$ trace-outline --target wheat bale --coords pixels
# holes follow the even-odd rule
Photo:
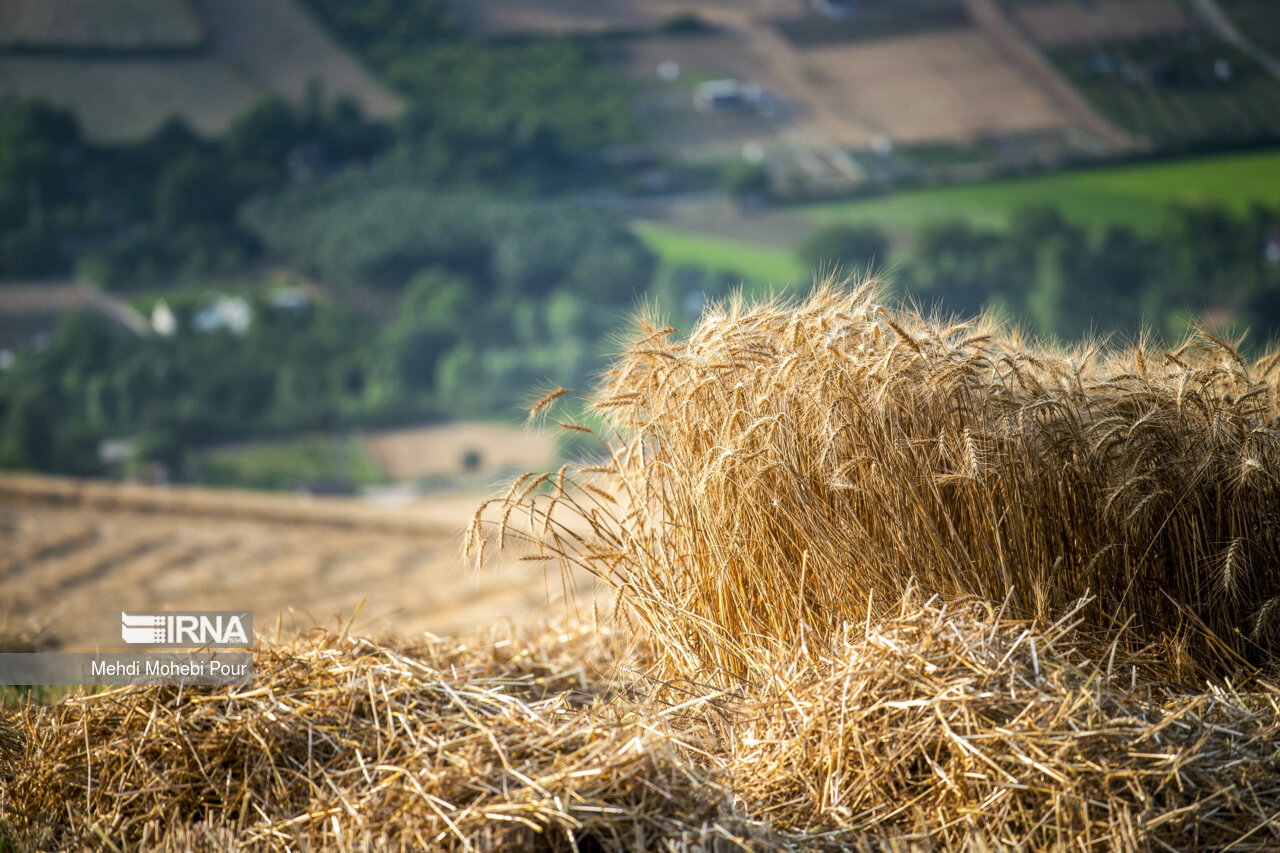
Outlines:
[[[865,614],[869,601],[894,602],[911,582],[948,597],[972,595],[1010,603],[1014,613],[1048,620],[1088,594],[1090,624],[1115,630],[1128,623],[1137,638],[1160,641],[1186,677],[1199,665],[1220,671],[1270,660],[1280,633],[1280,356],[1248,362],[1233,346],[1204,330],[1174,349],[1144,339],[1131,347],[1107,349],[1096,342],[1062,350],[1039,345],[987,318],[962,323],[885,304],[875,281],[853,288],[824,284],[806,298],[748,306],[738,299],[707,311],[687,340],[647,322],[591,401],[607,420],[600,430],[609,458],[571,474],[549,501],[529,488],[508,493],[503,522],[530,517],[527,529],[500,523],[503,538],[521,532],[544,552],[609,579],[659,640],[674,672],[746,676],[757,650],[788,645],[805,624],[822,633]],[[582,536],[540,515],[550,505],[574,508],[594,529]],[[482,523],[471,530],[472,547],[486,538]]]

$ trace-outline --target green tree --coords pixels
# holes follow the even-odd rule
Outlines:
[[[771,188],[771,181],[768,171],[761,165],[742,162],[735,162],[724,170],[721,177],[721,184],[724,191],[740,204],[750,205],[763,203],[767,198]]]
[[[873,226],[841,223],[825,227],[812,234],[797,251],[801,261],[814,270],[836,267],[848,273],[857,273],[874,265],[883,266],[887,262],[889,251],[889,241],[887,235],[880,229]]]
[[[52,400],[45,394],[46,389],[31,388],[20,393],[8,403],[5,430],[4,457],[16,467],[25,467],[45,471],[58,471],[59,460],[55,452],[57,433]]]
[[[156,222],[166,231],[175,232],[189,226],[216,226],[234,222],[234,213],[244,194],[244,190],[234,176],[229,176],[226,164],[217,158],[199,155],[188,155],[172,164],[160,178],[155,190]]]
[[[393,319],[385,328],[382,335],[382,347],[392,367],[390,372],[401,387],[416,391],[432,391],[436,384],[438,363],[443,355],[453,347],[468,328],[467,315],[475,309],[466,283],[459,278],[437,268],[426,270],[415,276],[405,290]]]
[[[1023,290],[1034,276],[1034,264],[1030,267],[1012,252],[1009,241],[999,234],[975,229],[966,222],[957,220],[929,225],[918,232],[914,255],[916,262],[909,271],[909,278],[921,295],[937,300],[945,310],[970,315],[980,312],[986,305],[999,302],[1020,311],[1023,306]]]
[[[0,108],[0,228],[27,225],[38,230],[43,226],[51,208],[76,200],[81,192],[85,151],[78,123],[69,112],[39,101],[19,101]]]
[[[307,4],[341,40],[380,63],[408,53],[421,50],[424,45],[455,37],[460,32],[460,22],[451,4],[445,0],[368,0],[354,4],[346,0],[306,0]]]
[[[234,121],[225,136],[224,145],[228,156],[240,164],[253,164],[282,175],[288,153],[303,140],[305,130],[295,108],[287,101],[278,97],[269,97],[261,100]]]

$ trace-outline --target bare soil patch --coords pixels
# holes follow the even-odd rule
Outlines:
[[[1181,6],[1174,0],[1096,0],[1096,2],[1058,2],[1017,6],[1012,11],[1013,15],[1039,45],[1052,49],[1115,41],[1164,36],[1185,32],[1191,26]]]
[[[409,480],[432,476],[524,470],[541,470],[551,465],[556,457],[556,443],[553,433],[543,430],[479,422],[465,422],[383,432],[369,435],[366,440],[372,456],[392,480]]]
[[[968,139],[978,136],[1061,128],[1068,124],[1045,92],[1021,75],[1012,64],[1007,63],[984,33],[975,29],[960,29],[844,46],[815,48],[805,58],[822,75],[826,97],[846,105],[847,110],[864,117],[871,130],[905,142],[944,138]]]
[[[315,78],[322,84],[326,96],[346,95],[355,98],[370,115],[384,117],[397,113],[400,100],[380,83],[330,37],[295,0],[191,0],[208,30],[218,63],[247,77],[262,90],[297,98],[302,95],[309,80]]]

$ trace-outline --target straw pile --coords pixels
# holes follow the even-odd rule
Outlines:
[[[1280,844],[1280,694],[1268,684],[1189,695],[1115,661],[1097,663],[1071,647],[1074,619],[1040,630],[977,606],[903,605],[892,617],[846,629],[837,639],[800,652],[756,689],[731,693],[694,684],[648,681],[618,666],[639,663],[617,641],[586,627],[497,641],[442,641],[408,648],[330,636],[257,649],[255,686],[221,689],[131,688],[74,697],[52,707],[28,706],[10,723],[0,770],[0,813],[11,849],[228,850],[635,850],[696,851],[987,849],[1273,849]]]
[[[1107,353],[1098,344],[1055,353],[985,320],[953,323],[882,306],[875,281],[853,290],[824,285],[803,301],[748,307],[737,301],[707,314],[687,341],[646,323],[594,402],[608,422],[599,432],[609,454],[602,464],[554,474],[549,498],[537,495],[548,474],[518,482],[502,503],[500,538],[525,535],[547,556],[585,569],[615,585],[653,636],[673,673],[750,679],[755,661],[787,649],[805,625],[823,635],[865,615],[868,601],[893,604],[913,580],[930,593],[1009,601],[1012,613],[1049,621],[1086,595],[1093,601],[1084,616],[1091,625],[1162,643],[1182,678],[1269,661],[1280,632],[1280,354],[1250,364],[1226,342],[1206,332],[1169,351],[1146,342]],[[474,548],[487,530],[477,518],[471,540]],[[575,516],[590,523],[588,532],[563,520]]]
[[[952,614],[939,607],[913,608],[879,626],[850,627],[810,659],[777,671],[763,688],[764,699],[738,723],[729,767],[732,787],[756,816],[791,832],[827,833],[850,839],[869,831],[900,844],[959,850],[1016,850],[1275,849],[1280,843],[1280,714],[1275,687],[1261,683],[1249,694],[1221,686],[1193,696],[1140,678],[1136,666],[1098,665],[1072,647],[1076,622],[1071,616],[1044,630],[997,618],[987,605],[969,605]]]
[[[469,849],[573,849],[578,838],[589,838],[614,849],[649,846],[703,824],[717,790],[683,757],[692,750],[659,715],[618,695],[614,681],[591,668],[609,665],[608,643],[582,629],[471,645],[446,640],[402,650],[364,640],[326,636],[258,649],[252,688],[127,688],[72,698],[50,708],[28,707],[11,728],[28,742],[24,757],[6,771],[0,805],[9,832],[34,849],[113,845],[123,849]]]

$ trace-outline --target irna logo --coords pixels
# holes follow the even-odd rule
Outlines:
[[[252,613],[247,611],[177,611],[169,612],[121,613],[121,635],[125,643],[136,645],[189,647],[193,648],[244,647],[251,645],[252,627]]]

